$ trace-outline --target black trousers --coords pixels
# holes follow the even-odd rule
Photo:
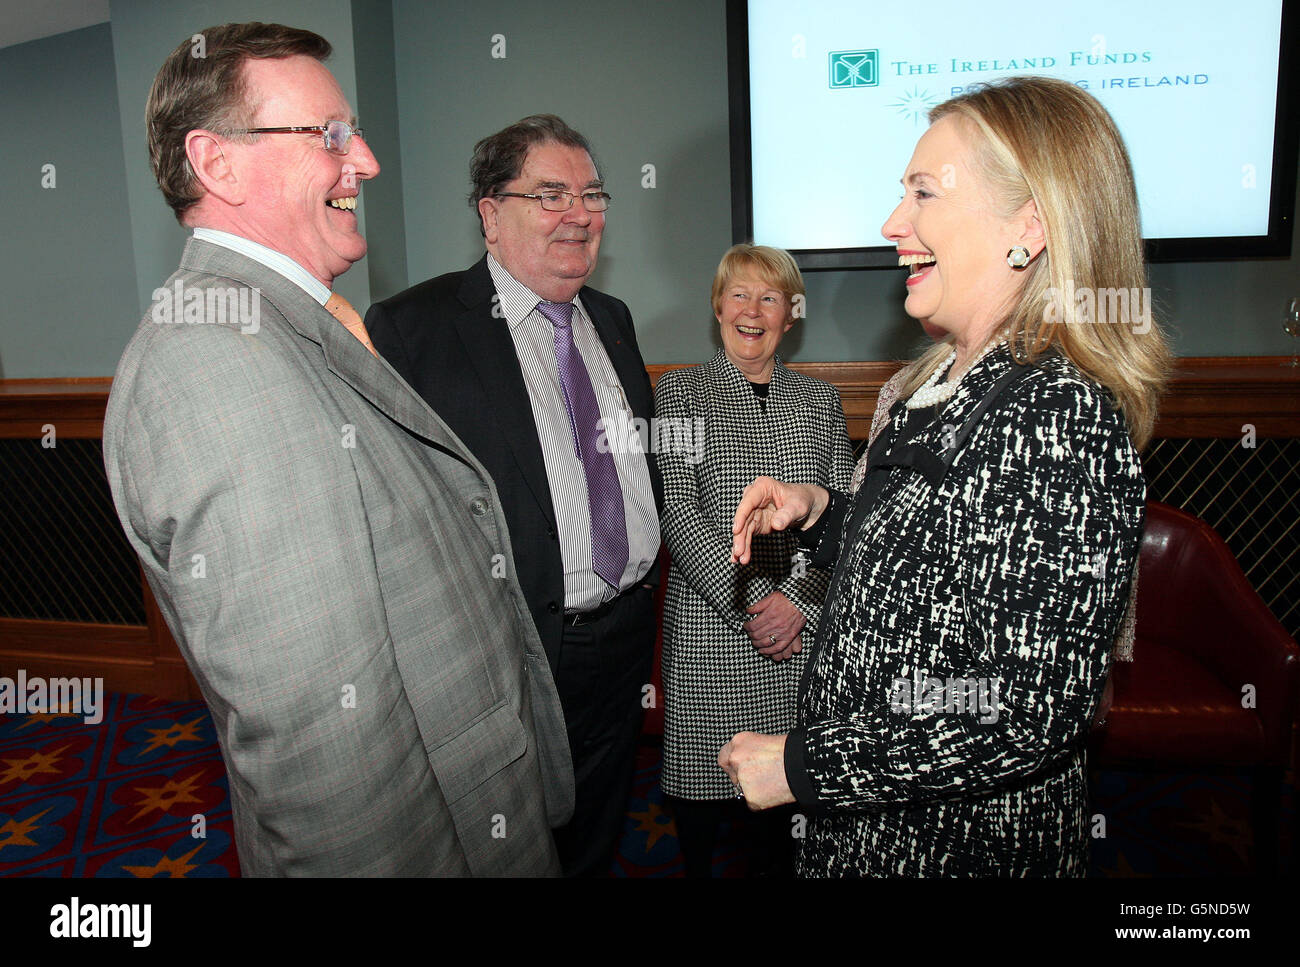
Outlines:
[[[652,591],[638,586],[620,597],[608,613],[592,621],[574,626],[565,624],[555,684],[563,707],[575,774],[575,813],[570,823],[554,832],[565,876],[599,876],[607,874],[625,823],[626,807],[633,777],[635,750],[643,719],[642,690],[650,681],[656,626]]]

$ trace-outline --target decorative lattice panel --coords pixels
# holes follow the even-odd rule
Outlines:
[[[0,439],[0,617],[142,625],[145,621],[137,560],[122,534],[104,474],[100,441],[91,439],[61,439],[49,450],[36,439]],[[1143,457],[1150,496],[1206,520],[1223,537],[1261,597],[1293,636],[1300,639],[1300,439],[1260,439],[1247,448],[1240,439],[1166,439],[1154,440]]]
[[[1150,498],[1178,507],[1208,522],[1229,545],[1250,582],[1292,636],[1300,639],[1300,439],[1257,439],[1253,447],[1243,446],[1242,439],[1168,439],[1154,440],[1143,457]]]
[[[138,560],[127,543],[112,502],[103,465],[101,442],[96,439],[59,439],[54,447],[44,448],[39,439],[0,439],[0,617],[133,625],[146,624]]]

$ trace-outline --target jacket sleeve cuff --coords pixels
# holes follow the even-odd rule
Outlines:
[[[805,737],[803,728],[795,728],[787,734],[784,750],[784,766],[787,783],[798,804],[807,808],[815,808],[817,804],[817,795],[809,777],[804,762],[804,747]]]
[[[839,541],[846,515],[851,505],[849,497],[833,489],[828,491],[829,499],[828,504],[816,524],[810,528],[798,532],[798,542],[801,549],[811,552],[811,565],[819,567],[825,567],[833,565],[839,553]]]

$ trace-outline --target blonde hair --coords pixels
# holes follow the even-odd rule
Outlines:
[[[1127,321],[1093,321],[1073,293],[1144,293],[1148,291],[1136,191],[1128,153],[1112,118],[1096,99],[1072,84],[1051,78],[1022,76],[987,84],[940,104],[930,112],[931,123],[954,115],[972,136],[973,167],[983,177],[1000,215],[1010,217],[1032,199],[1045,231],[1046,249],[1026,267],[1019,297],[1002,326],[1017,362],[1029,365],[1055,346],[1087,377],[1104,387],[1113,397],[1128,424],[1130,436],[1139,449],[1151,438],[1161,395],[1171,367],[1171,354],[1159,326],[1152,319],[1141,333]],[[901,388],[904,397],[914,392],[950,354],[950,339],[933,346],[912,364]]]
[[[724,290],[737,279],[744,277],[754,278],[782,291],[792,304],[795,296],[805,296],[806,290],[801,273],[793,257],[785,250],[768,246],[743,243],[732,246],[724,254],[715,273],[712,289],[712,305],[715,316],[719,313]]]

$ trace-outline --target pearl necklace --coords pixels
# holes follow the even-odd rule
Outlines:
[[[972,369],[988,354],[1006,343],[1006,338],[987,344],[957,379],[940,384],[939,379],[955,361],[957,353],[955,347],[944,362],[937,367],[925,384],[918,388],[905,403],[906,408],[910,410],[925,408],[946,402],[953,396],[963,376]]]

